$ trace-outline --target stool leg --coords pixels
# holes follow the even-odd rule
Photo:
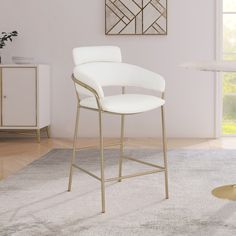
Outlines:
[[[76,145],[78,133],[79,118],[80,108],[78,104],[77,108],[76,117],[75,128],[74,133],[73,148],[73,152],[71,160],[70,171],[69,178],[68,191],[71,191],[72,181],[73,169],[73,165],[75,160],[76,152]]]
[[[122,175],[122,167],[123,163],[124,147],[124,115],[121,115],[121,129],[120,144],[120,151],[119,166],[119,177],[123,176]],[[117,180],[120,182],[121,182],[121,179]]]
[[[161,108],[161,112],[162,128],[162,135],[163,151],[164,160],[165,176],[165,189],[166,199],[170,198],[169,197],[168,186],[168,174],[167,157],[167,152],[166,154],[167,150],[166,139],[165,122],[164,106],[162,106]]]
[[[99,129],[100,151],[100,160],[101,176],[101,197],[102,209],[102,213],[105,213],[105,189],[104,172],[104,151],[103,136],[102,119],[102,112],[103,111],[99,110]]]

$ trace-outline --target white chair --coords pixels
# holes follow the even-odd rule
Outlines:
[[[120,48],[113,46],[98,46],[94,47],[82,47],[73,49],[73,55],[75,66],[72,77],[75,85],[78,100],[76,120],[74,135],[73,154],[71,162],[69,181],[68,191],[71,191],[73,169],[74,167],[101,181],[102,212],[105,213],[105,182],[114,181],[120,181],[123,179],[160,172],[164,172],[165,176],[165,196],[168,200],[168,177],[167,166],[166,143],[165,127],[164,120],[164,102],[165,81],[160,75],[134,65],[122,63]],[[161,166],[129,157],[124,156],[124,119],[125,115],[129,115],[138,114],[158,108],[161,107],[162,131],[163,144],[164,162],[164,166]],[[76,152],[76,143],[78,134],[79,114],[80,108],[89,109],[98,112],[99,116],[100,150],[100,161],[101,175],[97,176],[89,171],[82,168],[74,163]],[[102,117],[103,113],[108,113],[121,116],[120,152],[118,176],[113,178],[105,179],[104,172],[104,165]],[[122,161],[126,159],[134,161],[156,168],[154,170],[123,176],[122,173]],[[125,87],[129,86],[139,87],[152,90],[162,93],[161,97],[139,94],[125,94]],[[105,96],[103,90],[104,86],[122,86],[122,94],[111,96]],[[80,94],[86,95],[86,98],[81,99]]]

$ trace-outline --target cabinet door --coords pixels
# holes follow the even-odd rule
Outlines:
[[[36,86],[37,86],[36,68],[3,68],[2,71],[2,126],[23,127],[36,126],[37,121],[36,117],[37,105],[37,90]]]

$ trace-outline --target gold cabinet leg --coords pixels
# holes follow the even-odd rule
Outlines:
[[[70,169],[69,180],[68,187],[68,191],[71,191],[72,182],[73,170],[73,166],[76,154],[76,145],[78,134],[79,117],[80,108],[78,104],[77,108],[76,117],[75,128],[74,133],[73,148],[73,152],[71,160]]]
[[[104,172],[104,147],[103,140],[102,123],[102,112],[103,111],[99,110],[99,129],[100,151],[100,160],[101,176],[101,197],[102,209],[102,213],[105,213],[105,189]]]
[[[47,126],[46,129],[47,137],[50,138],[50,126]]]
[[[167,159],[167,155],[166,151],[167,153],[166,137],[165,125],[165,121],[164,106],[162,106],[161,108],[161,112],[162,128],[162,136],[163,150],[164,160],[165,176],[165,189],[166,199],[170,198],[169,197],[168,184],[168,172]]]
[[[120,144],[120,151],[119,166],[119,177],[123,176],[122,175],[122,167],[123,163],[124,149],[124,115],[121,115],[121,129]],[[121,179],[117,180],[120,182],[121,182]]]
[[[40,143],[41,137],[40,133],[40,129],[37,129],[36,131],[37,139],[38,143]]]

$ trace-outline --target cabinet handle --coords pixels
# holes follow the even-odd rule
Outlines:
[[[5,95],[2,97],[5,99],[8,97]]]

